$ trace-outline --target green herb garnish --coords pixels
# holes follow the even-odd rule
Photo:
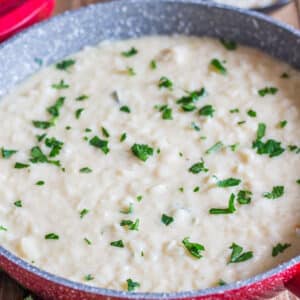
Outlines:
[[[51,149],[50,154],[49,152],[49,157],[55,157],[55,156],[59,155],[60,151],[61,151],[64,144],[64,143],[60,141],[53,137],[51,138],[46,138],[45,143],[46,146]]]
[[[124,248],[124,244],[122,240],[116,240],[118,241],[114,241],[110,243],[110,245],[116,247],[120,248]]]
[[[29,164],[19,163],[21,162],[16,162],[14,166],[14,168],[19,169],[28,168],[29,166]]]
[[[127,289],[130,293],[130,291],[134,291],[136,288],[140,287],[140,283],[136,282],[129,278],[128,280],[127,278]]]
[[[88,238],[84,238],[84,241],[89,245],[93,244],[92,243]]]
[[[204,249],[206,248],[202,245],[198,243],[194,243],[189,241],[189,237],[185,237],[182,242],[188,252],[194,257],[198,259],[202,258],[202,251],[206,250]]]
[[[129,107],[125,105],[120,107],[120,111],[127,113],[130,113],[131,111]]]
[[[131,148],[132,152],[136,157],[145,162],[149,157],[153,155],[153,148],[152,148],[145,144],[134,144]]]
[[[79,119],[81,115],[84,110],[84,108],[80,108],[75,111],[75,115],[76,119]]]
[[[37,181],[35,184],[39,186],[41,186],[45,184],[45,182],[43,181]]]
[[[213,116],[213,115],[215,111],[215,110],[212,105],[206,105],[202,107],[199,111],[199,115],[204,116],[214,117]]]
[[[201,172],[208,172],[208,170],[205,166],[205,164],[203,160],[200,160],[202,161],[194,164],[189,168],[189,172],[194,173],[192,174],[197,174]]]
[[[161,222],[167,226],[171,224],[174,220],[174,218],[165,214],[162,214],[161,218]]]
[[[93,170],[88,167],[85,167],[80,169],[80,173],[91,173],[92,171]]]
[[[108,146],[108,141],[104,140],[101,140],[99,137],[95,136],[89,141],[89,144],[95,147],[96,148],[97,148],[101,149],[104,154],[108,154],[110,150]]]
[[[279,243],[274,247],[273,246],[272,252],[272,256],[275,257],[281,253],[283,253],[287,248],[291,247],[291,244],[286,244],[288,243],[283,244]]]
[[[200,131],[200,127],[194,122],[191,123],[191,128],[192,128],[196,131]]]
[[[53,127],[53,123],[49,121],[32,121],[32,122],[34,126],[35,127],[41,129],[47,129],[51,127],[52,125]]]
[[[265,136],[266,128],[266,124],[262,123],[259,123],[258,125],[257,134],[257,138],[258,140],[263,138]]]
[[[284,121],[280,121],[278,124],[279,127],[282,128],[286,127],[286,126],[288,122],[287,120],[282,120]]]
[[[19,208],[21,208],[23,205],[21,200],[18,200],[14,202],[14,205]]]
[[[181,108],[185,111],[192,111],[196,109],[196,105],[195,104],[198,100],[206,95],[206,91],[205,88],[201,88],[200,90],[196,90],[191,92],[186,92],[187,94],[176,101],[176,103],[181,105]]]
[[[207,150],[206,151],[205,153],[208,154],[212,154],[210,153],[216,152],[220,150],[224,147],[224,144],[220,141],[219,141],[216,143]]]
[[[275,87],[266,87],[264,88],[259,90],[258,93],[261,97],[263,97],[269,94],[272,95],[276,94],[278,91],[279,90]]]
[[[79,214],[80,214],[80,218],[83,219],[90,211],[87,209],[85,208],[81,210]]]
[[[220,41],[223,46],[228,50],[233,51],[231,50],[236,50],[237,48],[237,43],[235,41],[229,40],[228,40],[221,38]]]
[[[227,179],[218,181],[217,184],[218,187],[220,187],[224,188],[236,186],[240,184],[241,182],[241,180],[239,179],[233,178],[229,178]]]
[[[257,154],[263,155],[264,154],[269,155],[270,158],[278,156],[282,154],[285,150],[285,149],[281,147],[281,142],[275,141],[277,140],[269,139],[271,140],[267,140],[265,143],[260,140],[258,140],[254,141],[252,145],[253,149],[257,149]]]
[[[238,203],[242,205],[249,204],[251,202],[252,192],[247,190],[240,190],[237,195],[237,199]]]
[[[140,220],[138,219],[134,220],[136,221],[128,220],[123,220],[120,222],[120,226],[125,226],[130,230],[134,230],[138,231],[139,230],[139,226]]]
[[[126,133],[122,133],[122,135],[120,137],[120,142],[122,142],[126,140],[127,136],[127,134]]]
[[[88,99],[90,97],[84,94],[82,95],[81,95],[74,100],[79,101],[83,101]]]
[[[164,88],[163,87],[168,89],[171,90],[173,89],[173,82],[169,79],[167,77],[163,76],[164,77],[161,77],[158,83],[158,87],[160,88]]]
[[[235,197],[235,195],[233,194],[231,194],[229,199],[228,206],[227,208],[213,208],[209,210],[209,213],[212,214],[233,214],[236,210],[234,203]]]
[[[89,275],[84,276],[84,280],[86,281],[90,281],[94,280],[94,278],[91,274],[87,274]]]
[[[43,237],[47,240],[58,240],[59,239],[59,235],[58,235],[55,233],[49,233],[47,234]]]
[[[198,187],[197,185],[193,190],[193,192],[198,192],[200,189],[199,185]]]
[[[0,231],[8,231],[8,229],[2,225],[0,225]]]
[[[122,56],[126,57],[130,57],[135,55],[139,52],[138,51],[136,48],[132,47],[131,49],[127,51],[121,52]]]
[[[142,195],[138,195],[136,198],[138,202],[141,202],[143,198],[143,196]]]
[[[253,118],[257,116],[257,115],[256,111],[255,111],[251,109],[250,108],[247,112],[248,116],[252,117]]]
[[[238,125],[242,125],[246,123],[246,121],[241,121],[237,122]]]
[[[56,84],[52,84],[52,88],[59,90],[64,89],[70,88],[69,87],[69,85],[65,83],[63,79],[58,83]]]
[[[217,59],[212,59],[210,63],[210,66],[217,72],[221,74],[226,75],[227,73],[227,71],[223,64]]]
[[[6,159],[10,158],[10,157],[18,152],[17,150],[10,150],[2,148],[1,147],[1,152],[2,158]]]
[[[273,187],[271,192],[267,192],[263,194],[264,197],[268,199],[276,199],[282,197],[284,193],[284,186],[275,186]]]
[[[131,67],[127,67],[127,69],[126,69],[129,76],[135,76],[136,74],[135,70]]]
[[[228,264],[233,263],[238,263],[246,261],[252,258],[253,257],[253,253],[252,251],[246,252],[243,253],[243,247],[240,246],[234,243],[228,248],[233,250],[232,251]]]
[[[151,60],[150,64],[150,68],[153,70],[157,68],[157,62],[155,60]]]
[[[108,131],[105,127],[101,127],[101,130],[104,137],[109,138],[110,136],[109,132]]]
[[[67,59],[69,60],[64,60],[56,64],[56,68],[60,70],[65,70],[65,71],[75,64],[75,60],[71,59]]]
[[[237,108],[233,109],[232,109],[228,112],[233,113],[238,113],[241,111]]]

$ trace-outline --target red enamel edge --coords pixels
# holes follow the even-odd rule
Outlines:
[[[18,1],[14,0],[14,3],[19,5],[0,17],[0,41],[2,41],[10,36],[15,33],[37,22],[49,17],[52,13],[54,9],[55,4],[55,0],[36,0]],[[4,4],[0,2],[0,6],[5,5],[5,1]],[[8,10],[5,6],[4,9]]]
[[[297,296],[300,297],[300,265],[298,265],[298,273],[289,281],[285,284],[286,288],[291,292]]]

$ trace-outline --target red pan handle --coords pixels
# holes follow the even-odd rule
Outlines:
[[[299,263],[297,270],[297,274],[289,281],[285,284],[285,287],[291,292],[297,296],[300,297],[300,265]]]
[[[54,9],[55,4],[55,0],[0,0],[0,42],[6,39],[12,35],[27,27],[32,25],[37,22],[49,17],[52,13]]]

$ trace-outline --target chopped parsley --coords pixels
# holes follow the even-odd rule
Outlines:
[[[295,181],[297,182],[296,183],[300,185],[300,179],[299,179]]]
[[[165,214],[162,214],[161,218],[161,222],[167,226],[171,224],[174,220],[174,218]]]
[[[8,229],[2,225],[0,225],[0,231],[8,231]]]
[[[281,253],[283,253],[287,248],[291,247],[291,244],[286,243],[284,244],[278,243],[274,248],[273,246],[272,252],[272,256],[275,257]]]
[[[258,125],[257,134],[257,138],[258,140],[263,138],[265,136],[266,128],[266,124],[262,123],[259,123]]]
[[[153,108],[158,109],[159,112],[162,112],[162,119],[167,120],[172,120],[173,118],[172,113],[172,109],[166,105],[160,105],[162,106],[157,105]]]
[[[237,143],[235,144],[229,145],[229,148],[234,152],[236,152],[239,146],[239,143]]]
[[[138,195],[136,198],[138,202],[141,202],[143,198],[143,196],[142,195]]]
[[[276,199],[282,197],[284,193],[284,186],[275,186],[273,187],[271,192],[267,192],[263,194],[264,197],[268,199]]]
[[[279,122],[278,125],[279,128],[283,128],[286,127],[287,123],[288,125],[288,121],[287,120],[283,120]]]
[[[140,220],[138,219],[134,220],[136,221],[128,220],[123,220],[120,222],[120,226],[124,226],[128,228],[130,230],[134,230],[138,231],[139,230],[139,226]]]
[[[194,173],[192,174],[197,174],[201,172],[208,172],[208,170],[205,166],[205,164],[202,158],[201,162],[196,163],[194,164],[189,168],[189,172]]]
[[[56,67],[57,69],[66,71],[67,70],[72,66],[75,64],[75,60],[71,59],[67,59],[69,60],[64,60],[56,64]]]
[[[205,153],[208,154],[210,154],[214,152],[220,151],[224,146],[224,144],[220,141],[219,141],[216,143],[207,150],[206,151]]]
[[[129,76],[135,76],[136,74],[135,70],[131,67],[127,67],[127,69],[126,69]]]
[[[110,136],[109,132],[108,131],[105,127],[102,127],[101,130],[104,137],[109,138]]]
[[[124,244],[122,240],[116,240],[118,241],[114,241],[110,243],[110,245],[116,247],[120,248],[124,248]]]
[[[185,237],[182,241],[183,244],[187,251],[194,257],[198,259],[202,258],[202,251],[206,250],[204,249],[206,248],[202,245],[198,243],[194,243],[189,241],[189,237]]]
[[[237,43],[235,41],[229,40],[228,40],[221,38],[220,41],[223,46],[228,50],[233,51],[231,50],[236,50],[237,48]]]
[[[60,151],[61,151],[64,144],[64,143],[60,141],[53,137],[51,138],[46,138],[45,143],[46,146],[51,149],[50,154],[49,152],[49,157],[55,157],[55,156],[59,155]]]
[[[233,109],[232,109],[228,112],[233,113],[238,113],[241,111],[237,108]]]
[[[237,202],[242,205],[250,204],[251,203],[252,193],[251,191],[245,190],[240,190],[237,195]]]
[[[219,279],[218,284],[219,286],[223,286],[227,284],[223,279]]]
[[[21,200],[18,200],[14,202],[14,205],[19,208],[21,208],[23,205]]]
[[[257,154],[263,155],[264,154],[269,155],[270,158],[278,156],[282,154],[285,150],[285,149],[281,147],[281,142],[271,139],[270,139],[265,142],[263,142],[260,140],[258,140],[254,141],[252,145],[253,149],[257,149]]]
[[[244,252],[243,254],[243,247],[242,247],[235,243],[232,243],[232,244],[229,249],[232,249],[232,251],[229,262],[227,263],[238,263],[246,261],[252,258],[253,258],[253,253],[252,251]]]
[[[74,100],[79,101],[83,101],[88,99],[90,97],[84,94],[82,95],[81,95]]]
[[[200,189],[199,185],[198,187],[197,185],[193,190],[193,192],[198,192]]]
[[[127,290],[130,292],[135,290],[135,289],[140,287],[140,283],[136,282],[129,278],[126,282],[127,282]]]
[[[132,153],[138,158],[140,159],[140,160],[145,162],[149,157],[153,155],[153,148],[152,148],[145,144],[134,144],[131,148]]]
[[[184,187],[179,187],[179,191],[183,193],[184,191]]]
[[[87,209],[85,208],[81,210],[79,214],[80,214],[80,218],[83,219],[90,211]]]
[[[134,47],[133,47],[127,51],[121,52],[122,56],[127,57],[131,57],[137,54],[138,52],[138,50]]]
[[[91,245],[92,243],[88,238],[84,238],[84,241],[87,243],[85,244]]]
[[[288,145],[288,148],[290,152],[295,152],[296,154],[300,153],[300,147],[299,147],[296,145]]]
[[[196,131],[200,131],[200,127],[194,122],[191,123],[191,128],[195,130]]]
[[[85,167],[80,169],[80,173],[91,173],[92,171],[93,170],[88,167]]]
[[[223,64],[219,61],[221,60],[216,59],[212,59],[210,63],[210,65],[213,69],[214,70],[219,73],[225,75],[227,74],[227,71]]]
[[[63,79],[58,83],[56,84],[52,84],[52,88],[59,90],[64,89],[70,88],[69,87],[69,85],[65,83]]]
[[[275,87],[265,87],[265,88],[258,90],[258,94],[262,97],[264,97],[269,94],[272,95],[276,94],[278,91],[279,90]]]
[[[235,197],[236,196],[232,193],[230,196],[228,203],[228,207],[226,208],[211,208],[209,211],[210,214],[233,214],[236,210],[234,203]]]
[[[94,278],[91,274],[87,274],[89,275],[84,276],[84,280],[86,281],[90,281],[94,280]]]
[[[215,111],[215,110],[212,105],[206,105],[202,107],[199,111],[199,115],[204,116],[214,117],[213,116],[213,115]]]
[[[248,116],[252,117],[253,118],[257,116],[257,115],[256,111],[255,111],[251,109],[250,108],[247,112]]]
[[[194,111],[196,109],[196,105],[195,104],[198,100],[206,95],[206,91],[205,88],[201,88],[200,90],[196,90],[191,92],[186,92],[187,94],[176,101],[176,103],[181,105],[182,110],[186,111],[186,112],[190,111]]]
[[[84,110],[84,108],[80,108],[75,111],[75,115],[76,119],[79,119],[81,115]]]
[[[45,182],[43,181],[38,181],[35,183],[37,186],[41,186],[45,184]]]
[[[130,113],[131,111],[131,109],[126,105],[124,105],[120,107],[120,111],[127,113]]]
[[[120,142],[122,142],[126,140],[127,136],[127,134],[126,133],[122,133],[120,137]]]
[[[108,141],[104,140],[101,140],[99,137],[95,136],[89,141],[89,144],[95,147],[96,148],[102,149],[101,150],[104,154],[108,154],[110,150],[108,146]]]
[[[59,240],[59,235],[58,235],[55,233],[49,233],[47,234],[43,237],[47,240]]]
[[[19,169],[28,168],[29,166],[29,164],[19,163],[21,162],[16,162],[14,166],[14,168]]]
[[[18,152],[17,150],[10,150],[2,148],[1,147],[1,152],[2,158],[6,159],[10,158],[10,157]]]
[[[161,88],[166,88],[170,90],[174,89],[173,88],[173,82],[169,79],[167,77],[163,76],[164,77],[161,77],[158,83],[158,87]]]
[[[155,60],[151,60],[150,64],[150,68],[153,70],[157,68],[157,62]]]
[[[220,187],[224,188],[236,186],[240,184],[241,182],[241,180],[239,179],[233,178],[229,178],[227,179],[218,181],[217,184],[218,187]]]
[[[51,127],[52,125],[53,127],[53,122],[47,121],[37,121],[36,120],[32,121],[32,122],[34,126],[35,127],[41,129],[47,129]]]
[[[44,134],[40,135],[36,135],[37,140],[38,142],[42,142],[47,135],[45,132]]]
[[[238,125],[242,125],[246,123],[246,121],[241,121],[237,122]]]

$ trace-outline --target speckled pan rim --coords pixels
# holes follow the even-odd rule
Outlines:
[[[223,286],[191,291],[174,292],[164,293],[151,293],[129,292],[96,287],[91,286],[69,280],[42,270],[28,263],[22,259],[16,256],[1,246],[0,247],[0,255],[17,266],[41,278],[49,281],[55,284],[90,294],[112,297],[132,299],[180,299],[221,294],[257,283],[283,272],[291,268],[295,265],[300,263],[300,255],[263,273],[259,274],[248,279],[239,281]],[[214,7],[224,10],[233,10],[245,15],[267,22],[272,25],[287,31],[300,38],[300,31],[295,29],[288,25],[282,23],[262,14],[253,11],[230,7],[221,4],[211,3],[204,0],[126,0],[126,4],[135,3],[143,3],[157,1],[155,2],[183,3],[198,4],[199,6]],[[33,26],[0,45],[0,49],[9,44],[20,37],[38,29],[46,27],[54,23],[58,20],[70,14],[76,17],[80,17],[80,14],[90,7],[83,7],[79,9],[71,12],[66,12],[49,20]],[[110,5],[108,3],[99,3],[88,6]],[[120,2],[124,0],[114,0]]]

